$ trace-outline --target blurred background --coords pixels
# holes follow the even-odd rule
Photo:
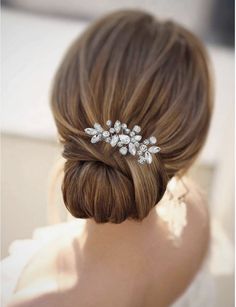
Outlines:
[[[170,18],[184,25],[198,35],[205,43],[209,51],[215,84],[215,110],[207,144],[198,160],[190,172],[193,177],[207,193],[214,231],[213,247],[217,252],[212,263],[212,271],[216,278],[218,298],[216,307],[230,307],[234,305],[233,283],[234,271],[234,117],[234,0],[135,0],[85,0],[42,0],[38,1],[28,0],[3,0],[2,5],[2,111],[1,126],[2,153],[1,157],[2,169],[1,193],[2,213],[2,257],[7,256],[9,244],[14,240],[31,237],[33,230],[38,227],[46,225],[54,220],[49,215],[51,202],[57,205],[64,214],[59,185],[56,188],[56,194],[53,200],[48,194],[55,171],[55,164],[60,156],[60,148],[57,142],[56,132],[49,107],[50,86],[55,71],[67,47],[83,30],[91,21],[110,11],[122,8],[142,8],[153,13],[161,19]]]

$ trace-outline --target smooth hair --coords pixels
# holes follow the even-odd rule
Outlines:
[[[142,220],[161,199],[166,189],[168,181],[177,174],[186,171],[193,162],[204,144],[210,121],[212,106],[210,77],[206,52],[202,44],[196,36],[181,26],[171,21],[159,21],[147,12],[129,10],[112,13],[92,24],[71,46],[65,56],[55,76],[52,91],[51,107],[63,148],[63,156],[66,160],[64,167],[64,177],[62,185],[62,192],[65,205],[72,215],[78,218],[92,218],[98,223],[112,222],[119,223],[127,219]],[[141,126],[143,139],[154,134],[162,151],[153,157],[153,162],[149,165],[140,165],[132,155],[122,156],[117,149],[104,142],[91,145],[89,136],[83,131],[87,127],[92,127],[95,122],[100,123],[104,128],[107,119],[124,121],[130,127],[136,124]]]

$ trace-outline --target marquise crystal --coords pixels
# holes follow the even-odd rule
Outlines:
[[[97,134],[97,130],[93,128],[86,128],[85,131],[86,133],[92,136]]]
[[[100,124],[96,123],[95,122],[94,127],[98,132],[103,132],[103,129]]]
[[[155,153],[154,154],[159,152],[160,151],[160,147],[156,146],[152,146],[147,150],[151,153]]]
[[[145,156],[144,156],[147,163],[150,164],[151,164],[152,160],[152,156],[150,152],[148,151],[146,151],[145,154]]]
[[[100,141],[101,140],[101,136],[99,133],[98,135],[94,135],[91,139],[91,143],[96,143]]]
[[[108,143],[113,147],[119,147],[119,152],[124,156],[128,154],[138,157],[138,162],[141,164],[151,164],[153,160],[153,155],[160,152],[161,148],[157,146],[153,146],[157,141],[156,137],[154,136],[144,139],[141,143],[142,135],[140,134],[141,130],[141,126],[136,125],[131,129],[128,128],[126,123],[116,120],[112,127],[112,120],[107,120],[105,124],[109,127],[106,131],[99,123],[95,123],[93,127],[84,129],[85,133],[91,137],[91,143],[94,144],[100,141],[104,141]]]
[[[117,135],[113,135],[111,139],[111,142],[110,143],[112,147],[115,147],[118,142],[119,138],[119,136]]]
[[[129,153],[134,156],[135,156],[136,152],[136,148],[134,144],[133,143],[129,143],[128,147],[129,149]]]

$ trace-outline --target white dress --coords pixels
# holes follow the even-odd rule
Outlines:
[[[232,273],[234,264],[233,263],[233,247],[229,245],[229,243],[222,232],[217,223],[213,222],[212,229],[211,249],[209,254],[201,270],[200,270],[192,283],[185,292],[171,307],[209,307],[216,306],[215,302],[216,298],[216,293],[214,281],[214,277],[218,274],[225,274]],[[2,261],[2,307],[6,306],[11,298],[22,271],[33,255],[41,248],[50,241],[61,235],[68,230],[78,229],[78,223],[77,219],[72,221],[68,222],[36,229],[33,234],[32,239],[14,241],[9,248],[9,256]],[[222,256],[224,259],[225,265],[222,267]],[[225,253],[222,255],[222,250]]]

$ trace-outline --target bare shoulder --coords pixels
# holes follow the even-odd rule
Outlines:
[[[57,238],[45,246],[38,252],[34,256],[23,270],[12,298],[8,307],[22,307],[59,306],[59,302],[63,299],[60,294],[60,289],[63,285],[65,279],[69,288],[74,282],[74,276],[70,274],[73,269],[74,262],[73,253],[73,247],[68,243],[69,239],[66,235],[65,238]],[[58,271],[60,271],[60,276],[58,275]]]
[[[185,228],[183,233],[182,244],[180,251],[179,257],[176,258],[179,264],[186,267],[185,276],[187,280],[191,281],[201,267],[207,255],[210,241],[210,220],[207,201],[206,197],[198,185],[189,179],[184,177],[184,183],[188,190],[188,192],[185,198],[185,201],[187,209],[187,224]]]
[[[176,180],[171,191],[175,199],[184,196],[183,201],[185,205],[186,209],[185,218],[185,223],[183,223],[183,228],[181,240],[180,250],[187,248],[189,251],[190,247],[192,252],[199,252],[199,255],[207,252],[209,242],[210,224],[210,220],[208,208],[207,198],[205,194],[199,186],[188,177],[184,177],[180,180]],[[173,215],[172,209],[174,208],[170,207],[169,215]],[[178,218],[178,216],[175,217],[175,223]],[[169,200],[167,197],[167,203]]]
[[[177,253],[177,257],[176,258],[177,264],[180,269],[181,278],[179,280],[180,291],[182,285],[183,291],[194,278],[198,271],[200,270],[208,252],[210,237],[210,221],[207,201],[205,196],[199,186],[188,178],[184,177],[183,181],[187,188],[188,192],[184,200],[186,204],[187,209],[186,214],[187,214],[186,219],[187,223],[183,232],[182,240],[182,244]]]
[[[190,261],[187,262],[190,264],[193,271],[197,271],[201,265],[207,253],[209,244],[210,230],[210,221],[207,202],[206,197],[201,189],[198,185],[185,176],[182,180],[182,182],[185,186],[187,188],[187,192],[184,201],[186,205],[186,225],[183,232],[182,239],[182,244],[180,248],[181,254],[180,261],[187,256]],[[187,255],[184,258],[183,255]]]
[[[188,245],[193,239],[197,244],[198,242],[199,252],[206,253],[209,244],[210,224],[210,218],[208,209],[208,205],[206,196],[198,185],[192,181],[188,178],[183,178],[184,182],[187,187],[188,191],[185,200],[187,207],[187,224],[185,232],[185,238]]]
[[[174,240],[168,240],[168,230],[162,232],[163,234],[163,238],[158,246],[155,258],[157,259],[155,267],[152,268],[155,273],[155,290],[160,294],[156,299],[161,300],[158,306],[166,306],[172,304],[187,288],[192,281],[199,270],[200,270],[208,251],[210,227],[209,226],[209,217],[206,198],[199,187],[193,182],[186,178],[183,178],[184,185],[186,186],[188,191],[183,202],[186,204],[186,224],[183,230],[178,244],[176,246]],[[166,229],[166,223],[161,223],[160,228]]]

